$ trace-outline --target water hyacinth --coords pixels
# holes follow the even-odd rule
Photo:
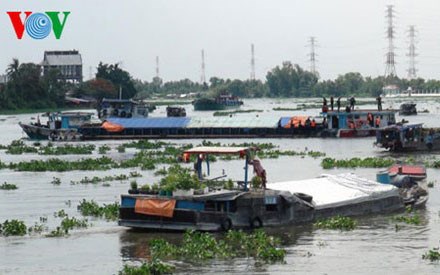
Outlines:
[[[10,220],[7,220],[2,223],[0,223],[0,233],[4,236],[23,236],[27,233],[27,228],[23,221],[14,219]]]
[[[349,217],[338,216],[327,219],[318,221],[314,223],[314,226],[321,229],[329,229],[346,230],[346,231],[355,229],[356,225],[357,227],[357,222],[353,219]]]
[[[324,158],[321,163],[321,165],[324,169],[341,168],[356,168],[360,167],[365,168],[383,168],[388,167],[394,164],[395,160],[383,158],[368,157],[363,159],[359,158],[353,158],[349,159],[337,160],[333,158]]]
[[[251,257],[258,261],[262,261],[268,263],[283,262],[286,252],[284,249],[279,248],[280,240],[268,235],[263,230],[257,230],[252,233],[245,233],[241,231],[228,231],[223,239],[217,240],[213,234],[190,231],[185,232],[181,244],[177,245],[172,244],[162,239],[154,239],[150,241],[150,252],[153,259],[181,259],[193,262],[196,261],[214,259],[228,259],[240,257]]]

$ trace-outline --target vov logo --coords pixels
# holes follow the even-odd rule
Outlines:
[[[25,31],[31,38],[36,39],[44,39],[53,31],[56,39],[60,39],[62,34],[68,17],[70,12],[65,11],[61,13],[65,16],[64,17],[61,23],[59,16],[61,12],[49,11],[42,13],[34,13],[29,11],[21,12],[11,11],[7,13],[9,16],[17,37],[17,39],[22,39]],[[22,19],[22,12],[25,16],[24,21]]]

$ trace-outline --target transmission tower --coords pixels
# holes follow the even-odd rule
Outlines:
[[[316,41],[315,37],[310,37],[309,39],[310,55],[309,53],[310,60],[309,58],[310,64],[310,72],[314,74],[314,75],[318,75],[317,71],[316,70],[316,57],[317,55],[315,51]]]
[[[394,49],[395,49],[393,41],[395,36],[394,26],[393,23],[394,13],[394,9],[393,5],[388,5],[386,10],[387,28],[388,50],[387,54],[386,55],[386,60],[385,77],[392,77],[396,76],[395,61],[395,56]]]
[[[204,51],[202,48],[201,55],[202,60],[201,67],[201,84],[206,83],[205,68],[205,58]]]
[[[159,68],[159,56],[156,56],[156,77],[159,78],[160,78],[160,74],[159,71],[160,73]]]
[[[415,45],[416,41],[415,39],[416,37],[416,32],[415,28],[412,24],[411,26],[409,26],[408,34],[409,40],[409,46],[408,50],[409,50],[407,55],[409,58],[408,78],[408,80],[415,79],[416,77],[416,73],[417,71],[415,67],[415,57],[417,56],[416,51]]]
[[[93,75],[93,70],[92,66],[89,66],[89,79],[93,79],[94,78]]]
[[[255,57],[254,44],[251,44],[251,67],[250,80],[255,80],[256,76],[255,78]]]

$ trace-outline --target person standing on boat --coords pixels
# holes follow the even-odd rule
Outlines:
[[[376,119],[375,123],[375,127],[378,128],[380,127],[380,120],[381,122],[380,117],[381,116],[377,116]]]
[[[330,98],[330,103],[331,111],[335,110],[334,109],[334,99],[332,95]]]
[[[374,118],[372,114],[370,113],[368,113],[367,116],[367,121],[370,127],[373,127],[374,125]]]
[[[354,110],[356,100],[355,102],[355,100],[354,96],[352,96],[349,101],[350,101],[350,109],[353,110]]]
[[[341,103],[341,97],[338,97],[337,102],[337,111],[339,112],[340,111]]]
[[[376,98],[378,109],[380,111],[382,111],[382,100],[380,95]]]

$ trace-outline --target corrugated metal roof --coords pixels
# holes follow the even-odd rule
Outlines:
[[[126,128],[182,128],[186,127],[190,120],[190,118],[184,117],[166,117],[162,118],[109,118],[106,120],[112,123],[120,125]]]
[[[277,128],[279,119],[275,118],[261,117],[239,117],[192,117],[186,128]]]
[[[237,154],[249,150],[249,147],[228,147],[208,146],[199,146],[201,147],[197,147],[186,150],[184,153],[193,154],[206,153],[227,154]]]
[[[55,66],[68,65],[82,65],[81,55],[79,54],[73,54],[69,55],[61,54],[59,55],[47,55],[45,56],[45,60],[43,61],[43,65]]]

